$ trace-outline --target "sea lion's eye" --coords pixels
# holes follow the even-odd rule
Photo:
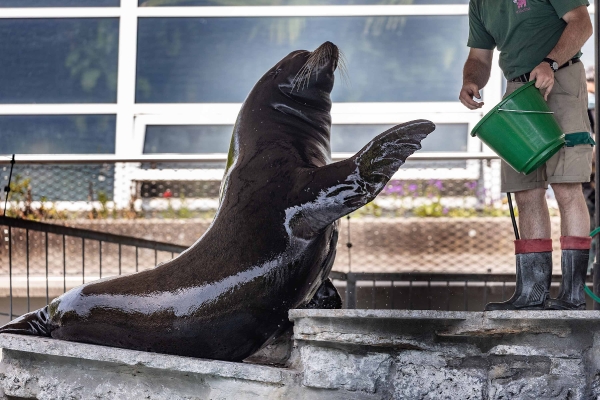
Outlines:
[[[277,68],[276,70],[270,72],[270,75],[274,75],[272,76],[275,77],[281,72],[281,68]]]

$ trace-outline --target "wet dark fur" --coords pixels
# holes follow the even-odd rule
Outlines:
[[[420,142],[435,128],[431,122],[422,120],[399,125],[377,136],[353,157],[333,164],[330,158],[330,97],[339,55],[337,47],[327,41],[314,52],[293,51],[273,67],[259,80],[243,104],[234,128],[228,163],[222,186],[221,202],[212,225],[196,243],[176,258],[153,269],[129,275],[104,279],[77,287],[55,299],[46,307],[26,315],[0,328],[0,332],[45,335],[60,339],[162,353],[235,361],[245,359],[287,326],[287,310],[307,305],[327,278],[333,263],[337,238],[336,220],[372,201],[408,156],[420,148]],[[327,282],[314,304],[339,306],[339,300],[329,301],[337,294]]]

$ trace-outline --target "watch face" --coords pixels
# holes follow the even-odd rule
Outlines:
[[[558,68],[558,64],[556,61],[552,63],[552,68],[555,72]]]

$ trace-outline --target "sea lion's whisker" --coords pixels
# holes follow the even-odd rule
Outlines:
[[[333,58],[338,58],[334,61],[339,65],[339,59],[340,51],[334,52],[334,48],[330,46],[324,46],[326,47],[321,47],[311,53],[305,63],[292,80],[292,91],[295,89],[301,90],[307,87],[310,81],[313,71],[316,71],[316,78],[318,79],[319,70],[327,65]],[[345,72],[341,73],[345,75]]]

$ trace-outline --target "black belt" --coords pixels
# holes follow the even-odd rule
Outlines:
[[[528,82],[530,77],[530,72],[529,72],[515,78],[510,81],[512,82]],[[580,58],[573,58],[567,62],[559,67],[558,69],[561,69],[581,61]]]

